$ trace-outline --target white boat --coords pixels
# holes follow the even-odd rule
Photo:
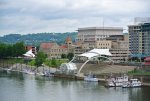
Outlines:
[[[109,87],[121,87],[123,84],[123,82],[127,82],[128,80],[128,76],[126,75],[123,76],[114,78],[110,78],[106,80],[106,86]]]
[[[140,81],[137,79],[130,79],[129,81],[125,82],[124,81],[122,86],[123,88],[134,87],[141,87],[142,85],[141,81]]]
[[[88,75],[84,77],[85,82],[86,81],[97,82],[98,82],[98,80],[95,75],[89,74]]]

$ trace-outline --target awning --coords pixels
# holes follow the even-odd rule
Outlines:
[[[148,56],[145,54],[140,53],[138,54],[131,54],[128,56],[133,57],[142,58]]]
[[[150,61],[150,57],[147,57],[143,60],[147,61]]]

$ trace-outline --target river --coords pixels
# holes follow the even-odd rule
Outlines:
[[[92,82],[78,81],[65,79],[45,77],[36,76],[24,74],[16,72],[6,73],[8,72],[0,71],[0,101],[150,101],[150,87],[134,88],[123,88],[119,87],[115,88],[107,88],[100,84]]]

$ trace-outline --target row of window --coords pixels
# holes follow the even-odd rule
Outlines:
[[[108,47],[96,47],[99,48],[104,49],[108,49]]]
[[[49,52],[66,52],[68,50],[64,49],[50,49]]]
[[[109,46],[109,43],[107,44],[108,43],[104,44],[101,43],[101,45],[99,42],[99,47],[100,45],[103,46]]]

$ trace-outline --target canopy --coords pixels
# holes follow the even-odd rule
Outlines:
[[[83,56],[89,58],[95,57],[96,56],[100,56],[98,55],[102,56],[100,55],[112,56],[112,55],[109,51],[109,49],[94,49],[90,51],[79,55],[77,56]]]
[[[145,54],[139,53],[137,54],[131,54],[128,56],[133,57],[142,58],[148,56]]]
[[[150,61],[150,57],[147,57],[143,60]]]
[[[27,57],[34,57],[36,56],[32,53],[32,49],[30,50],[24,54],[23,55]]]

